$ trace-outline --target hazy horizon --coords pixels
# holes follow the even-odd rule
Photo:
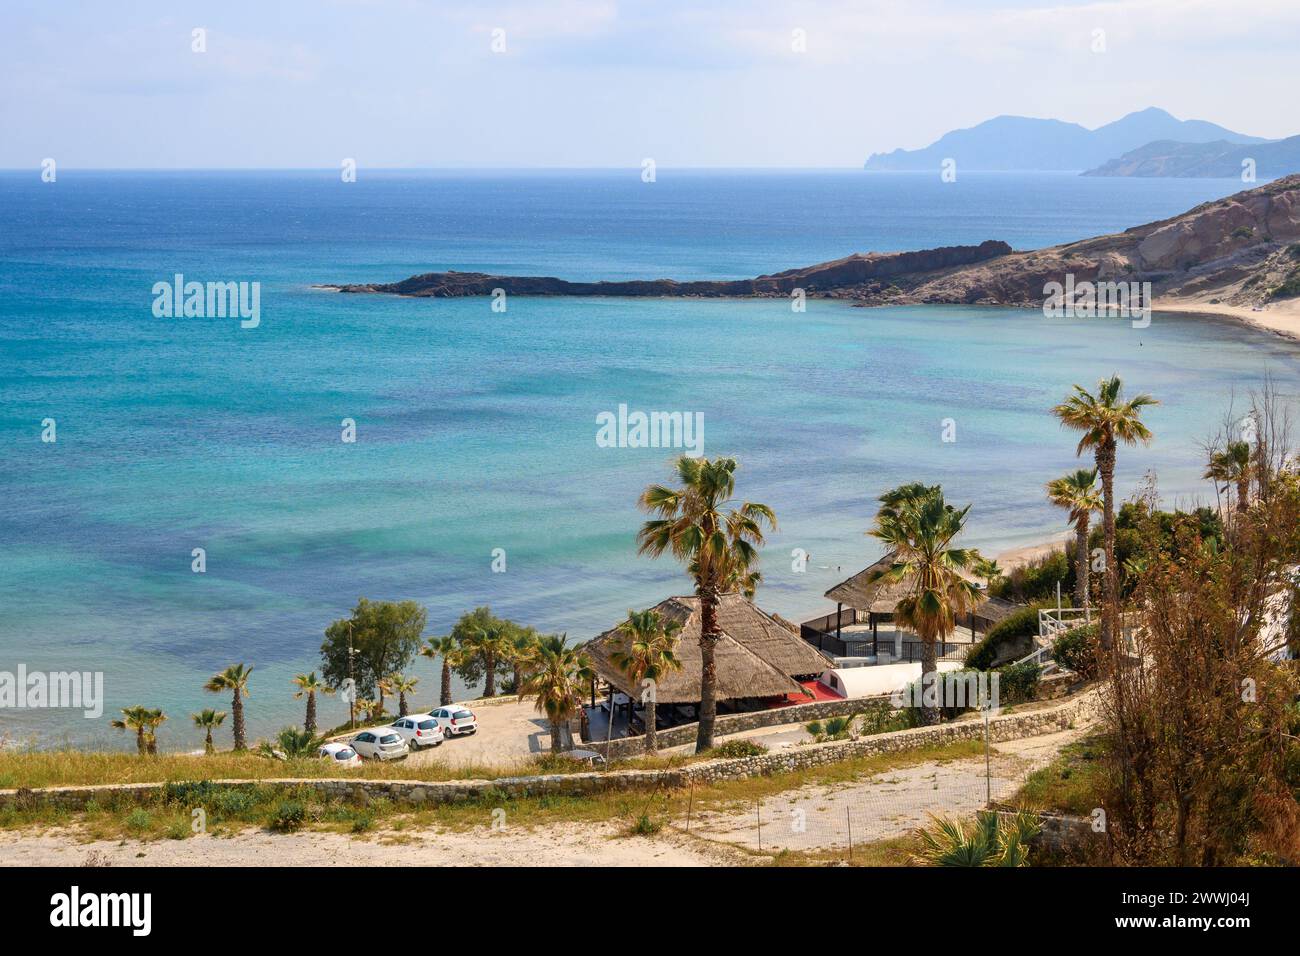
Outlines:
[[[765,0],[701,10],[682,0],[656,4],[593,0],[421,4],[412,0],[334,0],[280,4],[178,2],[162,9],[143,3],[49,5],[21,0],[6,5],[6,29],[0,36],[5,81],[0,89],[0,169],[32,169],[48,156],[63,169],[336,169],[345,157],[371,169],[627,169],[651,157],[664,169],[844,169],[860,166],[870,153],[925,147],[944,134],[1004,114],[1056,119],[1092,129],[1150,106],[1252,135],[1278,139],[1300,132],[1300,105],[1273,93],[1295,84],[1300,5],[1274,0],[1241,7],[1222,0],[1151,0],[1043,5],[1023,0],[927,0],[902,7],[880,2]]]

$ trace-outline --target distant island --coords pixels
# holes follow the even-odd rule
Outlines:
[[[1216,143],[1243,145],[1267,143],[1264,138],[1238,133],[1204,120],[1180,120],[1166,111],[1152,106],[1092,130],[1074,122],[1016,116],[998,116],[970,128],[948,132],[929,147],[912,150],[901,149],[871,155],[863,165],[867,171],[937,171],[945,159],[955,160],[958,171],[1054,171],[1095,170],[1122,156],[1157,143],[1190,145]],[[1097,173],[1101,175],[1132,175],[1124,172]],[[1283,173],[1300,172],[1300,167],[1292,167]],[[1239,164],[1230,175],[1240,175]],[[1173,172],[1149,175],[1179,175]]]
[[[1015,251],[1006,243],[992,239],[976,245],[887,253],[858,253],[836,260],[749,279],[679,282],[669,279],[611,282],[574,282],[552,277],[507,276],[456,272],[425,273],[398,282],[321,286],[335,291],[438,298],[492,295],[497,289],[511,295],[711,297],[788,296],[799,290],[811,297],[850,299],[863,306],[935,303],[1042,306],[1046,285],[1073,276],[1073,282],[1150,282],[1153,294],[1169,302],[1214,306],[1207,310],[1235,314],[1288,300],[1289,311],[1300,294],[1300,174],[1200,205],[1173,218],[1136,226],[1123,232],[1030,251]],[[1291,326],[1274,325],[1277,330],[1291,333]]]
[[[1086,176],[1175,177],[1198,178],[1229,178],[1241,176],[1247,163],[1253,164],[1254,175],[1260,180],[1272,179],[1300,172],[1300,134],[1282,140],[1244,145],[1224,140],[1202,143],[1177,142],[1165,140],[1153,142],[1084,172]]]

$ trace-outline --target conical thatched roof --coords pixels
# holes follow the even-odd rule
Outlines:
[[[803,691],[792,675],[820,674],[831,662],[787,628],[737,593],[721,597],[717,621],[724,634],[715,651],[719,700],[782,696]],[[698,642],[701,631],[699,600],[693,596],[671,597],[653,608],[667,620],[682,622],[676,655],[683,666],[660,680],[655,691],[658,703],[698,703],[702,663]],[[610,660],[612,650],[626,649],[630,639],[617,626],[582,646],[600,677],[630,696],[638,696],[640,692]]]
[[[907,580],[890,583],[879,579],[895,563],[895,552],[886,553],[876,562],[825,592],[828,599],[863,612],[893,613],[898,603],[910,590],[911,582]],[[959,572],[969,581],[982,583],[983,579],[967,572]],[[981,600],[981,605],[989,600],[986,596]]]

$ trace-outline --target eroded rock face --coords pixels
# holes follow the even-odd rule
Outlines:
[[[1042,305],[1045,284],[1065,280],[1151,282],[1155,294],[1217,294],[1230,303],[1261,302],[1300,283],[1290,249],[1300,238],[1300,174],[1197,207],[1171,219],[1132,227],[1124,232],[1038,250],[1015,252],[1004,241],[988,240],[976,246],[954,246],[911,252],[854,254],[841,259],[745,280],[677,282],[670,279],[612,282],[572,282],[552,277],[495,276],[479,273],[430,273],[387,284],[328,286],[339,291],[427,297],[489,296],[499,288],[512,295],[710,297],[785,296],[800,288],[811,296],[851,298],[865,305],[939,303]]]

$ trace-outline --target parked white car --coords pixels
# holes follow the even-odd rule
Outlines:
[[[367,730],[356,735],[350,742],[351,746],[361,757],[383,761],[398,759],[408,756],[410,751],[400,734],[390,728],[382,728],[375,730]]]
[[[347,768],[359,767],[362,763],[360,756],[349,744],[341,743],[326,743],[318,749],[318,757],[331,760],[336,767]]]
[[[473,712],[460,705],[450,705],[434,710],[431,715],[437,721],[445,736],[457,736],[476,733],[477,727],[476,717]]]
[[[409,715],[398,719],[390,725],[404,740],[412,751],[440,745],[444,739],[444,734],[437,720],[429,713]]]

